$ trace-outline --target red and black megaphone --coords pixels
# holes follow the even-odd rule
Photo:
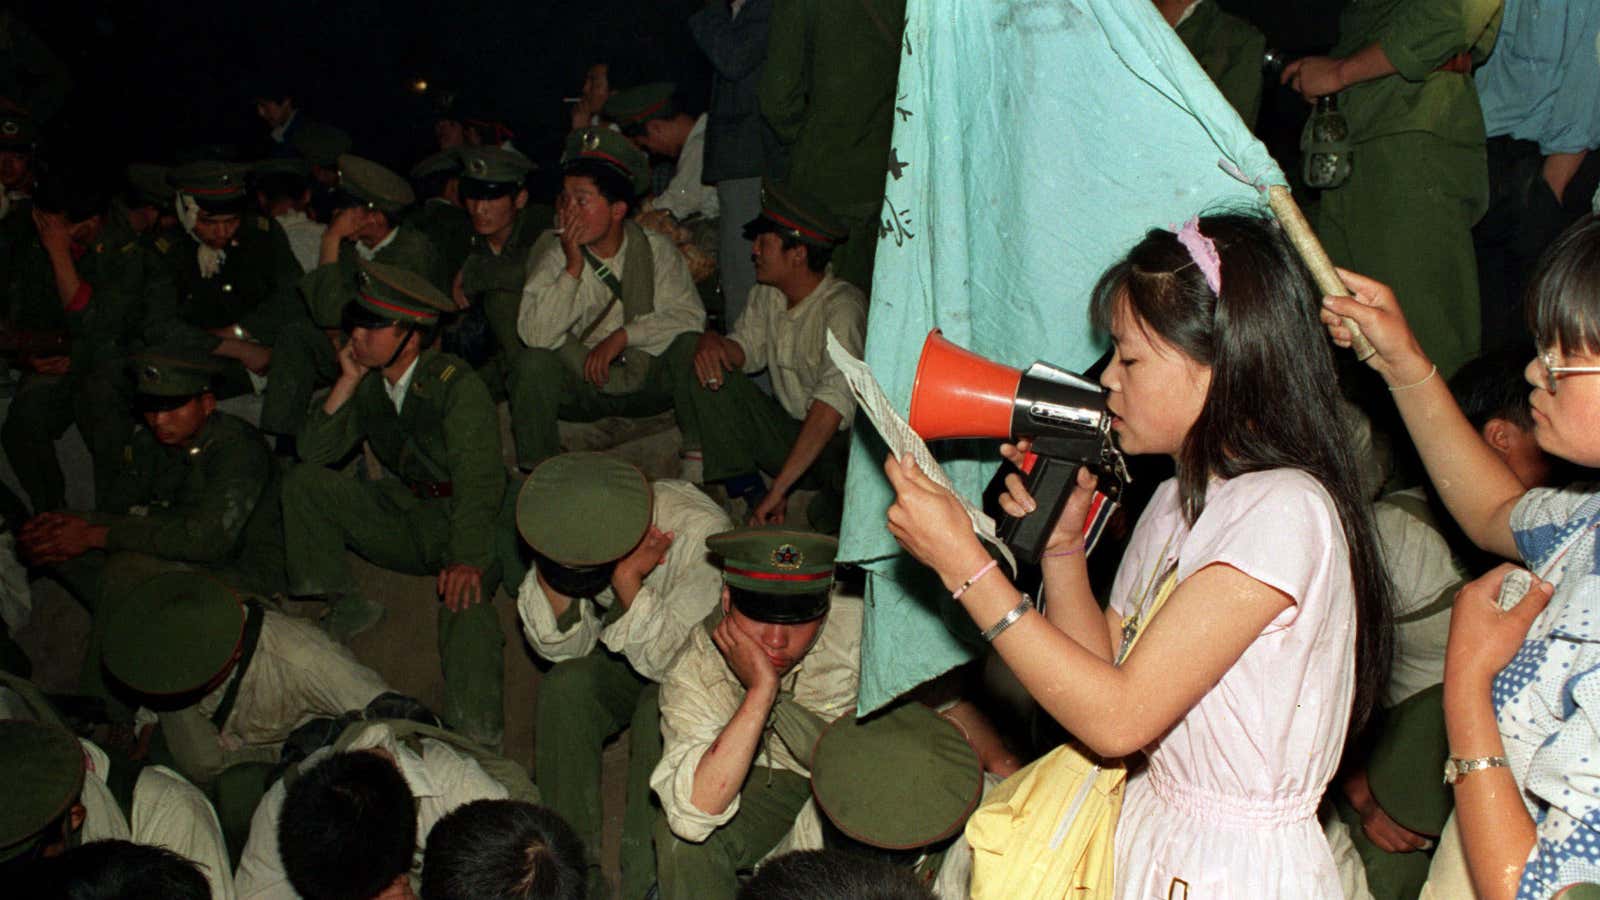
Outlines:
[[[992,361],[952,344],[935,328],[925,341],[912,390],[908,425],[926,440],[986,438],[1032,441],[1032,448],[1021,468],[1038,508],[1024,517],[1002,516],[997,533],[1022,561],[1037,562],[1071,492],[1079,466],[1088,466],[1100,476],[1098,491],[1113,502],[1128,479],[1125,462],[1112,439],[1104,389],[1076,374],[1040,361],[1022,371]],[[1115,503],[1099,502],[1092,523],[1104,523]],[[1097,530],[1085,538],[1092,543]]]

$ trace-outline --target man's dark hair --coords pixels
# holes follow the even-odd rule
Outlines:
[[[1463,413],[1476,430],[1480,430],[1492,419],[1503,419],[1524,430],[1531,430],[1533,426],[1529,402],[1529,387],[1523,375],[1529,353],[1527,349],[1519,348],[1484,354],[1465,363],[1449,380],[1449,387]]]
[[[295,891],[308,900],[369,900],[410,870],[416,839],[416,815],[412,793],[395,763],[373,752],[336,753],[300,776],[288,788],[278,829],[280,855],[288,878]]]
[[[424,900],[584,900],[586,893],[586,866],[583,844],[569,824],[547,808],[513,800],[479,800],[461,806],[439,821],[430,833],[424,859],[421,893]]]
[[[786,251],[802,245],[806,251],[807,268],[812,272],[819,274],[825,272],[830,261],[834,248],[823,248],[800,240],[790,235],[779,234],[782,249]]]
[[[563,177],[589,178],[594,184],[598,192],[610,203],[622,202],[626,205],[629,215],[635,209],[638,198],[631,181],[613,166],[593,159],[576,159],[563,167]]]
[[[64,173],[47,175],[38,183],[33,196],[34,206],[42,212],[63,215],[69,223],[76,224],[106,212],[112,195],[111,187],[100,178]]]
[[[309,188],[309,179],[303,176],[290,173],[269,173],[257,177],[255,184],[256,190],[262,194],[269,205],[284,201],[297,203]]]
[[[14,896],[46,900],[143,900],[148,897],[166,900],[210,900],[210,885],[194,862],[167,849],[120,840],[105,840],[88,843],[53,858],[41,861],[23,874],[20,884],[14,881],[8,883],[7,890],[19,890]]]
[[[413,177],[412,182],[418,202],[424,200],[443,196],[450,181],[460,177],[460,172],[455,170],[446,170]]]
[[[738,893],[739,900],[933,900],[933,893],[921,884],[911,872],[888,863],[834,850],[812,850],[787,853],[764,863]]]

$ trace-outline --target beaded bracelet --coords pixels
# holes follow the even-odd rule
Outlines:
[[[982,633],[982,638],[987,642],[993,642],[999,635],[1022,617],[1028,611],[1033,608],[1033,601],[1030,595],[1023,593],[1020,603],[993,625]]]
[[[1438,373],[1438,369],[1437,365],[1433,365],[1429,374],[1422,379],[1406,385],[1396,387],[1391,385],[1388,389],[1391,393],[1396,393],[1409,390],[1420,386],[1426,383],[1435,377]]]
[[[952,598],[959,601],[963,594],[977,582],[998,566],[998,560],[991,560],[972,575],[957,589],[952,594]]]

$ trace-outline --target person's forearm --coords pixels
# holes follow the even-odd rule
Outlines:
[[[1346,87],[1394,74],[1398,71],[1379,43],[1372,43],[1353,54],[1340,60],[1337,66],[1339,81]]]
[[[339,379],[335,382],[324,402],[322,409],[327,415],[333,415],[351,398],[360,382],[361,378],[342,375]]]
[[[808,410],[800,431],[773,482],[772,491],[785,493],[791,489],[814,463],[837,431],[842,418],[841,414],[828,404],[814,400]]]
[[[63,249],[48,253],[57,289],[58,296],[62,306],[71,308],[83,283],[72,261],[70,251]]]
[[[721,815],[738,795],[754,761],[768,717],[776,700],[776,685],[767,689],[749,691],[738,709],[696,766],[690,802],[696,808],[709,815]]]
[[[1052,624],[1085,648],[1106,661],[1112,661],[1115,650],[1111,645],[1106,616],[1094,597],[1087,574],[1086,552],[1081,549],[1070,555],[1044,558],[1041,562],[1047,617]]]
[[[1542,169],[1543,178],[1551,189],[1558,202],[1564,202],[1565,191],[1586,157],[1588,151],[1579,151],[1574,153],[1557,153],[1546,156]]]
[[[1509,900],[1516,895],[1526,860],[1536,841],[1535,826],[1528,813],[1509,769],[1502,766],[1468,773],[1454,788],[1457,818],[1468,869],[1481,900]],[[1446,676],[1445,701],[1447,731],[1451,756],[1462,760],[1505,755],[1490,699],[1489,683],[1461,684]]]
[[[325,231],[319,246],[319,265],[337,264],[339,256],[342,238],[330,230]]]

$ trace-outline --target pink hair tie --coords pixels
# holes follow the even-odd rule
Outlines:
[[[1221,286],[1221,261],[1213,240],[1203,235],[1199,230],[1198,217],[1193,217],[1176,230],[1176,237],[1188,252],[1193,262],[1201,271],[1207,284],[1214,293],[1220,296]]]

